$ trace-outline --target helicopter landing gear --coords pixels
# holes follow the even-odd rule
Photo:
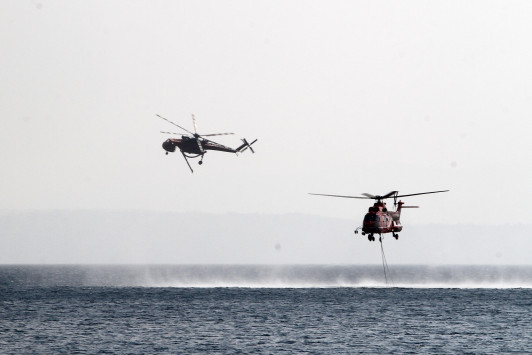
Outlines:
[[[165,152],[165,155],[168,155],[168,152]]]
[[[397,241],[399,237],[399,235],[395,233],[394,233],[393,232],[393,236]]]
[[[199,160],[198,164],[201,165],[203,164],[203,160],[204,154],[202,154],[201,157],[200,162]]]
[[[374,238],[373,234],[369,234],[368,236],[368,240],[371,241],[375,241],[375,236]]]

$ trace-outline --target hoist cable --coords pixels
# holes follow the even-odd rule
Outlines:
[[[381,249],[381,253],[383,268],[386,286],[390,285],[389,284],[388,279],[389,277],[392,286],[395,286],[392,278],[390,274],[389,268],[384,251],[383,247],[383,243],[382,241],[383,237],[381,235],[379,238]]]

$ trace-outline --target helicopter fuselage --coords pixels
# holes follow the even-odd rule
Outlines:
[[[400,217],[401,207],[403,203],[399,201],[399,206],[397,211],[388,211],[386,207],[386,203],[377,202],[370,208],[364,218],[362,228],[363,234],[367,234],[371,235],[376,234],[394,233],[401,232],[402,228],[400,221]]]
[[[162,145],[163,149],[169,152],[175,152],[176,147],[184,153],[202,155],[208,150],[214,150],[233,153],[237,153],[237,150],[222,145],[214,142],[201,139],[197,140],[194,138],[183,136],[179,139],[175,139],[171,138],[166,140]],[[199,145],[201,145],[202,149],[201,151]]]

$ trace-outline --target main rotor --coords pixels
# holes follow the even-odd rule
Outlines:
[[[398,191],[392,191],[387,194],[380,196],[382,195],[374,195],[367,193],[362,193],[363,197],[367,199],[373,199],[377,201],[377,203],[381,203],[382,201],[382,200],[394,197],[397,197]]]
[[[215,136],[228,135],[232,135],[235,133],[224,133],[204,134],[199,134],[198,132],[196,120],[194,115],[192,113],[192,119],[194,128],[194,132],[192,132],[177,124],[176,123],[169,120],[168,119],[157,114],[156,116],[179,128],[187,133],[192,137],[196,138],[197,139],[201,139],[202,137]],[[178,135],[185,135],[184,133],[174,132],[161,131],[161,133],[167,134]]]
[[[439,191],[425,192],[419,193],[399,195],[397,191],[392,191],[384,195],[375,195],[367,193],[362,193],[362,196],[357,196],[337,195],[325,194],[309,193],[310,195],[314,195],[334,197],[348,198],[359,199],[372,199],[377,201],[377,203],[382,203],[383,200],[393,198],[394,200],[394,205],[398,204],[397,203],[397,199],[401,197],[415,196],[419,195],[439,193],[443,192],[447,192],[450,190],[443,190]]]

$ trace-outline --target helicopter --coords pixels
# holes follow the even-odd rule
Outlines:
[[[167,156],[169,152],[175,152],[176,146],[182,154],[186,162],[192,173],[194,172],[188,160],[189,159],[200,157],[199,165],[203,165],[203,159],[208,150],[212,150],[233,153],[237,154],[244,151],[249,148],[254,154],[254,151],[251,146],[258,140],[256,139],[250,143],[244,138],[242,140],[243,144],[234,149],[215,142],[203,137],[227,135],[232,135],[235,133],[225,133],[207,134],[201,135],[197,133],[197,126],[195,116],[192,114],[192,118],[194,129],[194,133],[163,117],[157,114],[158,117],[183,130],[189,134],[185,135],[178,133],[161,131],[163,134],[181,135],[181,139],[175,138],[170,138],[163,142],[162,146]]]
[[[375,241],[374,234],[379,234],[379,241],[383,241],[381,235],[387,233],[391,233],[396,240],[400,237],[398,234],[403,228],[400,221],[401,212],[403,208],[419,208],[419,206],[405,206],[403,202],[396,199],[403,197],[420,195],[447,192],[450,190],[437,191],[417,193],[411,194],[399,195],[397,191],[392,191],[382,196],[363,193],[362,196],[352,196],[336,195],[309,193],[311,195],[360,199],[372,199],[376,201],[372,207],[369,207],[368,212],[365,216],[363,221],[363,225],[355,229],[354,233],[357,234],[360,229],[362,230],[362,235],[368,235],[368,241]],[[384,199],[394,198],[394,203],[395,211],[388,211]]]

